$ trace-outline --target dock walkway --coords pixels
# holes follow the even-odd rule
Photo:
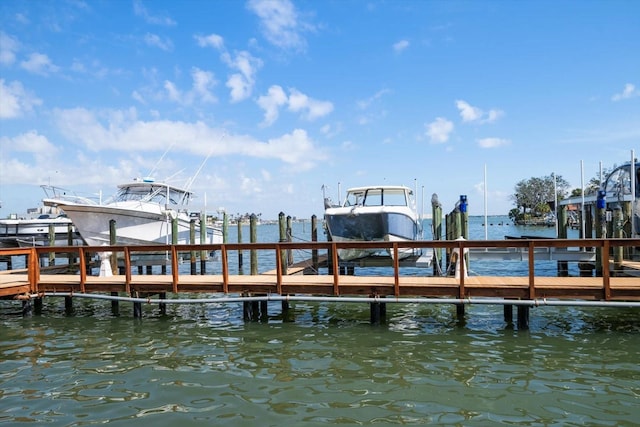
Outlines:
[[[103,293],[125,293],[129,295],[145,295],[159,293],[206,293],[210,294],[342,296],[393,297],[397,299],[413,297],[434,298],[455,298],[468,301],[475,298],[493,298],[525,300],[556,299],[601,301],[640,301],[640,280],[637,276],[639,262],[615,262],[607,254],[601,277],[544,277],[535,275],[535,264],[541,252],[567,253],[573,248],[583,253],[582,248],[591,247],[591,256],[598,252],[608,254],[640,246],[640,239],[608,239],[554,240],[535,240],[479,241],[435,241],[411,242],[411,246],[417,246],[434,250],[456,250],[460,253],[472,253],[478,251],[517,253],[529,266],[527,276],[467,276],[463,262],[459,277],[448,277],[424,275],[402,275],[401,262],[389,257],[393,272],[390,276],[364,276],[341,274],[341,268],[334,268],[332,274],[300,274],[311,267],[310,259],[297,266],[284,266],[284,253],[288,250],[302,249],[318,252],[317,259],[339,265],[336,249],[357,246],[362,243],[328,242],[282,243],[259,243],[212,245],[121,246],[101,247],[38,247],[0,250],[2,257],[26,256],[26,268],[21,270],[7,270],[0,272],[0,298],[8,299],[17,298],[27,299],[31,297],[63,292],[72,294]],[[230,274],[229,253],[240,250],[259,251],[270,251],[274,253],[276,268],[265,273],[252,275]],[[189,253],[217,250],[221,254],[222,274],[184,274],[179,272],[179,260]],[[169,255],[170,263],[165,274],[136,274],[135,256],[160,250]],[[87,260],[105,250],[118,255],[125,265],[118,274],[102,277],[91,273],[97,269],[87,268]],[[38,261],[51,253],[78,260],[78,265],[65,274],[45,274]],[[390,243],[365,243],[367,247],[388,247]],[[394,242],[392,250],[396,252],[408,243]]]

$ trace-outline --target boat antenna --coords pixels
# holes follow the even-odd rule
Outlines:
[[[214,148],[212,148],[197,170],[195,174],[188,180],[185,186],[185,190],[189,191],[194,181],[199,174],[206,163],[213,153],[214,152]],[[227,132],[223,132],[220,138],[220,143],[225,137]]]
[[[153,177],[153,175],[156,171],[159,165],[162,161],[164,158],[176,143],[177,142],[173,142],[163,154],[158,161],[154,166],[147,176]]]

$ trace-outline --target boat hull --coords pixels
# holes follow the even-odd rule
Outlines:
[[[416,217],[402,212],[367,212],[363,211],[357,212],[351,208],[344,212],[339,212],[345,208],[336,208],[332,214],[329,208],[325,214],[325,220],[330,239],[336,242],[345,242],[368,241],[374,242],[383,241],[391,242],[398,241],[412,241],[418,239],[419,225]],[[338,257],[343,260],[350,260],[374,255],[381,251],[378,249],[338,249]],[[405,258],[414,254],[414,248],[399,248],[398,254],[399,258]],[[386,250],[387,255],[393,255],[390,248]]]
[[[52,243],[51,234],[54,233],[53,242],[55,246],[77,245],[82,243],[80,236],[73,226],[72,221],[68,218],[52,218],[50,219],[14,219],[0,220],[0,247],[11,247],[48,246]]]
[[[163,211],[159,209],[136,210],[100,205],[61,205],[61,207],[72,221],[87,245],[110,245],[111,221],[115,221],[116,245],[173,244],[200,243],[200,235],[199,226],[196,225],[195,242],[191,242],[191,220],[187,214],[177,214],[173,211]],[[220,231],[211,227],[207,227],[207,239],[205,243],[222,243],[222,235]],[[172,232],[174,215],[177,222],[177,236]]]

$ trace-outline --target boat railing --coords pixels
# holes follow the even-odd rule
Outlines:
[[[74,191],[59,187],[48,185],[41,185],[41,187],[45,193],[46,198],[60,200],[73,203],[81,204],[100,205],[100,198],[93,196],[84,196],[79,194]]]

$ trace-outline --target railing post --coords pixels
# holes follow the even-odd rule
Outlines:
[[[536,294],[535,291],[535,260],[534,253],[535,247],[533,241],[529,241],[528,246],[528,254],[529,288],[529,298],[533,300]]]
[[[229,292],[229,279],[228,260],[228,256],[226,246],[224,243],[221,247],[221,261],[222,265],[223,287],[223,292],[228,295]]]

